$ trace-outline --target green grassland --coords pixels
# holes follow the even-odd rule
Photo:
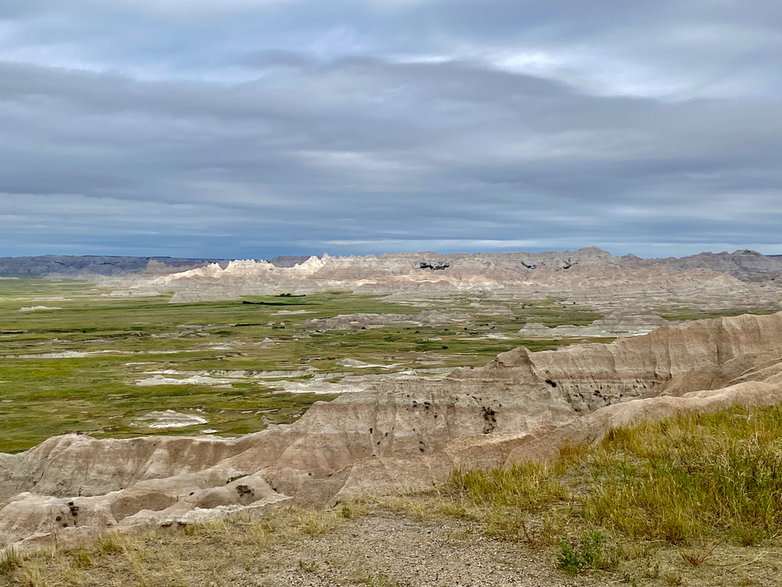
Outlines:
[[[308,379],[327,372],[336,383],[345,375],[371,375],[427,366],[443,368],[484,364],[497,354],[523,344],[534,350],[552,349],[574,340],[522,340],[516,333],[528,320],[549,325],[590,323],[602,315],[549,298],[542,300],[491,301],[480,297],[457,297],[412,303],[389,302],[377,296],[333,292],[302,296],[267,296],[217,302],[170,304],[167,296],[126,298],[109,295],[108,291],[85,282],[22,278],[0,280],[0,452],[14,452],[26,449],[52,435],[73,432],[120,438],[151,434],[191,434],[214,429],[218,435],[237,435],[263,429],[269,423],[293,422],[315,401],[333,399],[336,394],[284,393],[284,381]],[[413,315],[428,308],[470,314],[467,321],[441,326],[405,325],[323,332],[306,321],[356,313]],[[169,409],[205,417],[209,422],[184,428],[153,429],[137,420],[148,412]],[[183,384],[140,386],[136,382],[162,372],[168,377],[183,379],[194,374],[218,378],[231,373],[240,375],[221,385]],[[372,364],[396,365],[393,369],[344,367],[339,362],[348,358]],[[19,311],[36,305],[58,309]]]
[[[779,307],[775,306],[771,307],[763,307],[751,306],[735,308],[731,308],[718,311],[714,311],[698,309],[687,307],[666,307],[655,308],[655,310],[663,318],[670,321],[681,321],[736,316],[744,314],[755,314],[759,315],[775,313],[779,311]]]

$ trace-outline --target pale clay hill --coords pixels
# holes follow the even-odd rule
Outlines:
[[[616,257],[600,249],[588,248],[571,252],[451,254],[413,253],[360,257],[312,257],[291,267],[280,267],[265,261],[241,260],[223,264],[215,263],[181,272],[158,275],[138,274],[110,282],[118,295],[147,295],[173,291],[172,302],[183,302],[234,299],[244,296],[288,293],[301,294],[336,290],[389,295],[398,298],[445,296],[455,294],[485,295],[497,298],[516,298],[535,299],[552,296],[599,309],[650,308],[672,302],[695,305],[705,309],[778,305],[782,288],[782,259],[747,251],[715,254],[707,253],[685,258],[643,259],[634,256]]]
[[[459,254],[444,255],[426,252],[360,257],[346,257],[348,264],[407,264],[411,262],[420,269],[421,264],[432,266],[423,268],[437,271],[446,269],[445,265],[457,264],[461,266],[488,267],[495,265],[516,268],[523,262],[526,269],[543,268],[569,268],[578,263],[592,264],[596,261],[605,261],[631,268],[665,267],[671,270],[706,269],[727,273],[746,280],[769,279],[782,275],[782,256],[768,256],[750,250],[716,253],[707,252],[679,258],[642,259],[632,255],[617,258],[595,246],[570,252],[553,252],[531,253],[519,252],[497,253]],[[45,275],[87,276],[92,275],[119,276],[139,273],[154,274],[171,273],[214,263],[224,267],[229,263],[229,259],[106,256],[94,255],[44,255],[23,257],[0,257],[0,276]],[[280,256],[267,260],[272,265],[279,268],[289,268],[307,261],[308,256]],[[323,260],[335,259],[324,254]]]
[[[350,497],[429,488],[458,466],[491,467],[519,461],[554,459],[563,445],[596,442],[612,427],[643,420],[664,418],[679,410],[713,411],[737,404],[755,406],[782,402],[782,313],[763,316],[747,315],[666,326],[645,335],[621,339],[609,345],[587,344],[533,354],[521,348],[501,354],[485,367],[455,370],[446,379],[387,382],[361,393],[347,394],[330,403],[316,403],[299,421],[235,439],[204,437],[148,437],[129,440],[98,440],[78,435],[57,436],[22,454],[0,454],[0,546],[28,545],[90,537],[107,528],[126,530],[204,520],[237,511],[260,510],[284,501],[307,505],[329,505]]]

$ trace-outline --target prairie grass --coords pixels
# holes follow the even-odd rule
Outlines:
[[[707,577],[697,585],[725,584],[703,569],[717,566],[716,560],[729,559],[733,567],[749,573],[740,580],[752,581],[752,572],[773,576],[775,567],[762,564],[767,552],[779,552],[779,538],[782,534],[782,406],[759,408],[735,408],[711,414],[684,413],[665,421],[615,429],[598,445],[563,446],[558,460],[547,464],[523,463],[505,468],[482,470],[455,470],[441,486],[426,494],[376,498],[376,503],[425,521],[447,516],[472,525],[473,532],[550,552],[560,569],[580,573],[604,570],[618,576],[615,582],[662,581],[666,584],[682,584],[695,571]],[[745,547],[763,548],[760,552]]]
[[[14,569],[20,565],[23,559],[15,548],[11,547],[4,550],[0,555],[0,573],[6,573]]]
[[[317,400],[331,401],[337,394],[285,393],[283,380],[333,374],[329,382],[338,384],[345,375],[390,373],[382,367],[347,367],[340,362],[348,357],[370,364],[393,363],[398,370],[420,367],[421,362],[436,363],[443,368],[484,364],[499,353],[523,344],[533,350],[554,349],[574,340],[522,340],[515,333],[528,320],[551,324],[587,324],[601,315],[578,306],[561,304],[556,300],[482,300],[478,308],[471,306],[477,298],[458,297],[418,301],[416,306],[387,301],[377,296],[332,292],[300,296],[254,296],[234,301],[170,304],[166,295],[147,298],[117,298],[88,283],[27,278],[0,281],[0,452],[20,452],[58,433],[78,432],[100,437],[127,438],[141,435],[196,433],[214,429],[218,435],[231,436],[259,431],[271,423],[292,423]],[[410,315],[428,308],[457,311],[470,317],[467,322],[442,326],[404,325],[341,331],[321,331],[308,320],[357,313]],[[145,413],[169,409],[206,417],[208,423],[173,429],[150,428],[138,419]],[[161,371],[176,379],[198,374],[219,378],[228,373],[243,373],[227,385],[175,384],[140,386],[135,383]],[[60,309],[20,312],[20,308],[43,305]],[[499,306],[506,310],[502,316],[490,313]],[[269,371],[280,373],[278,378],[267,376]],[[306,313],[280,314],[292,310]]]
[[[446,492],[480,506],[486,505],[515,508],[527,511],[537,511],[556,501],[566,499],[568,495],[566,489],[556,477],[555,471],[548,465],[532,463],[520,463],[507,468],[500,468],[488,470],[468,470],[460,469],[453,472],[444,487]]]
[[[529,530],[525,528],[527,518],[542,511],[553,511],[567,501],[574,517],[582,522],[605,528],[628,539],[661,540],[673,545],[686,544],[694,540],[728,540],[741,545],[752,545],[782,533],[782,406],[751,409],[739,407],[711,414],[683,413],[671,419],[612,430],[597,447],[566,447],[559,462],[548,464],[523,463],[506,468],[487,470],[456,470],[443,486],[441,494],[451,505],[437,508],[443,513],[460,508],[473,508],[471,516],[482,519],[489,534],[529,541]]]
[[[765,554],[737,554],[749,547],[764,547],[776,552],[782,531],[782,406],[756,408],[737,407],[710,414],[683,413],[666,420],[613,429],[597,446],[563,446],[559,460],[546,464],[525,463],[495,470],[456,470],[430,499],[432,512],[473,522],[487,536],[526,544],[534,549],[554,549],[558,568],[571,573],[605,571],[621,577],[614,582],[659,581],[669,585],[688,584],[693,573],[708,577],[702,585],[719,577],[704,567],[719,565],[716,561],[728,551],[737,569],[758,564]],[[740,580],[754,584],[750,573]]]
[[[71,548],[49,548],[22,554],[10,549],[0,561],[0,585],[21,585],[39,587],[47,585],[111,585],[144,585],[155,587],[159,585],[234,584],[231,578],[222,574],[228,569],[242,577],[250,570],[251,574],[262,575],[264,570],[256,558],[276,545],[286,545],[322,536],[334,531],[350,519],[356,519],[370,512],[360,504],[349,503],[331,510],[316,511],[287,506],[276,509],[264,516],[241,516],[180,527],[154,530],[138,535],[107,532],[90,544]],[[302,557],[297,564],[300,570],[310,573],[318,572],[318,563]]]
[[[733,308],[728,308],[721,310],[714,311],[710,310],[703,310],[687,307],[672,307],[662,306],[654,309],[662,317],[667,320],[676,321],[696,320],[714,318],[736,316],[744,314],[757,314],[761,315],[774,313],[779,311],[779,307],[775,306],[763,307],[752,306]]]
[[[708,415],[682,414],[670,420],[614,430],[592,454],[591,473],[593,477],[592,490],[584,501],[584,514],[587,519],[612,526],[628,537],[665,540],[675,544],[720,535],[746,545],[757,543],[782,531],[782,408],[774,407],[751,410],[740,408]]]
[[[521,463],[508,468],[499,468],[487,470],[470,470],[460,469],[453,472],[440,490],[441,498],[433,509],[441,514],[479,522],[482,526],[484,533],[495,538],[535,544],[550,543],[555,539],[550,535],[552,517],[547,518],[549,525],[541,524],[533,531],[530,522],[531,514],[536,514],[550,509],[552,505],[569,499],[568,491],[558,478],[555,469],[548,465],[531,463]]]

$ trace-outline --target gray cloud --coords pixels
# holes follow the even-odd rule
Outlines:
[[[443,0],[394,2],[231,1],[113,3],[11,3],[0,12],[0,234],[3,254],[70,252],[259,257],[302,252],[383,252],[396,249],[559,248],[598,244],[619,253],[666,254],[751,246],[782,254],[778,231],[782,221],[782,173],[777,162],[782,142],[782,88],[774,59],[782,42],[779,4],[759,1],[752,9],[732,2],[661,2],[644,8],[616,0],[595,3]]]

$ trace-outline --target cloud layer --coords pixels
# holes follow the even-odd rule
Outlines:
[[[617,253],[664,255],[749,247],[782,254],[782,167],[782,74],[775,57],[782,53],[782,5],[772,0],[747,3],[713,0],[650,3],[495,0],[377,0],[373,2],[296,0],[166,0],[41,2],[4,2],[0,18],[0,254],[86,253],[261,257],[284,253],[368,253],[404,250],[554,249],[598,245]]]

